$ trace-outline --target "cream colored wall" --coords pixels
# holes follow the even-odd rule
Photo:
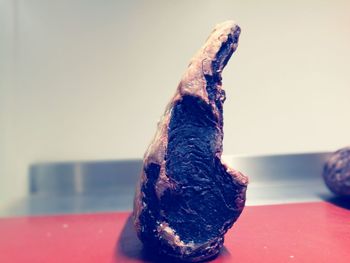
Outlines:
[[[223,82],[227,95],[225,106],[225,154],[250,154],[331,150],[349,144],[350,125],[348,115],[350,111],[350,66],[350,2],[338,0],[238,1],[106,1],[66,0],[56,1],[34,0],[0,0],[0,55],[1,78],[0,97],[0,204],[24,195],[27,190],[27,174],[29,165],[37,161],[116,159],[121,158],[140,158],[154,133],[157,120],[175,89],[190,58],[203,42],[215,24],[227,19],[235,19],[243,28],[238,50],[225,70]]]

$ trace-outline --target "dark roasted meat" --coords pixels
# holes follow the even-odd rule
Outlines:
[[[204,45],[192,59],[175,93],[158,125],[156,134],[145,154],[142,173],[136,192],[134,207],[134,222],[139,237],[145,246],[168,256],[185,261],[196,262],[215,257],[219,253],[224,241],[224,235],[237,219],[243,210],[245,203],[245,194],[247,186],[247,177],[223,164],[221,160],[223,133],[223,104],[225,100],[225,93],[222,88],[221,73],[233,53],[237,48],[240,29],[233,21],[227,21],[216,26]]]

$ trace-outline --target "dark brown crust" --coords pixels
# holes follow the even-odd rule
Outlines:
[[[207,40],[205,44],[192,59],[188,67],[179,84],[175,94],[166,108],[165,112],[158,124],[157,132],[146,152],[144,156],[144,168],[152,163],[160,165],[160,172],[155,187],[158,198],[161,196],[164,190],[172,187],[172,183],[165,172],[165,163],[164,159],[167,148],[168,138],[168,129],[171,116],[171,112],[176,102],[186,95],[190,95],[199,97],[208,104],[210,104],[213,112],[217,119],[222,118],[222,114],[216,105],[214,101],[210,100],[207,90],[207,85],[206,75],[211,76],[215,74],[219,77],[219,83],[216,83],[217,94],[222,94],[221,79],[221,72],[230,57],[237,47],[238,43],[238,39],[229,44],[231,51],[227,58],[216,68],[216,72],[213,72],[213,63],[218,63],[218,54],[223,44],[227,42],[230,37],[239,35],[241,29],[232,21],[228,21],[217,25]],[[223,238],[210,241],[204,244],[186,244],[166,225],[161,225],[157,228],[161,235],[165,235],[171,246],[177,246],[184,254],[189,253],[195,253],[201,249],[203,255],[198,255],[194,257],[182,258],[193,262],[203,260],[217,254],[223,243]],[[243,209],[245,204],[245,194],[248,180],[245,176],[224,164],[224,169],[231,175],[237,185],[241,186],[240,191],[237,195],[235,202],[237,210],[237,217],[222,229],[222,236],[238,217]],[[137,187],[134,204],[134,222],[137,232],[140,236],[141,227],[140,222],[140,214],[144,208],[143,199],[143,194],[140,188],[147,182],[147,177],[143,169],[141,175],[140,182]],[[221,129],[215,142],[216,156],[221,160],[223,131]],[[207,254],[203,253],[207,250]],[[176,257],[179,255],[172,255]]]

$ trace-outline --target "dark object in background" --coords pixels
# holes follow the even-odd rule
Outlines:
[[[221,72],[237,47],[240,29],[233,21],[228,21],[216,26],[204,45],[192,59],[183,77],[173,98],[167,107],[164,115],[158,124],[158,129],[156,134],[145,154],[140,183],[137,188],[134,205],[134,222],[139,238],[147,248],[176,259],[193,262],[197,262],[215,257],[219,253],[224,241],[224,235],[237,219],[243,210],[245,203],[245,194],[247,186],[247,177],[221,163],[223,132],[223,105],[225,98],[225,93],[221,86]]]
[[[323,176],[326,183],[330,190],[336,194],[342,196],[346,196],[350,197],[350,147],[346,147],[339,150],[333,153],[325,164],[323,172]]]

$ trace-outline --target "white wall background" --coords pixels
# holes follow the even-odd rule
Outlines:
[[[190,58],[202,44],[216,23],[233,18],[242,26],[240,46],[224,72],[223,83],[227,93],[225,108],[225,131],[224,154],[250,154],[331,150],[347,145],[350,140],[350,64],[350,2],[339,0],[307,0],[183,1],[167,1],[63,0],[57,1],[35,0],[0,0],[0,205],[26,194],[28,165],[39,161],[115,159],[120,158],[140,158],[154,133],[157,121],[174,90]]]

